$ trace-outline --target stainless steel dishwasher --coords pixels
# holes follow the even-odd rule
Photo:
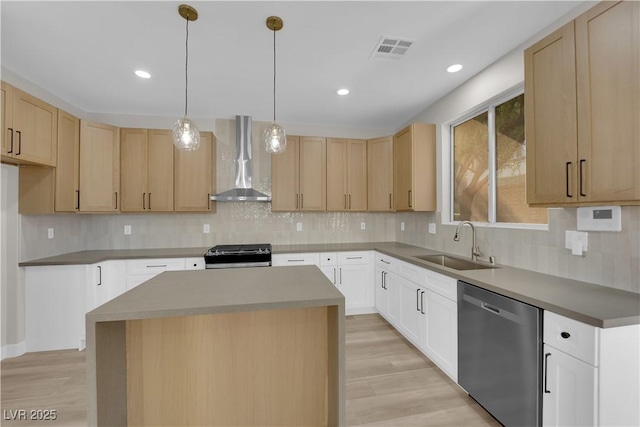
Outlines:
[[[458,280],[458,382],[471,396],[501,423],[506,426],[541,426],[542,398],[541,382],[542,370],[542,319],[539,308],[497,294]]]

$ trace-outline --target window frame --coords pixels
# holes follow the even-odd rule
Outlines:
[[[488,157],[488,222],[479,222],[473,221],[474,225],[484,227],[541,230],[549,230],[549,224],[521,223],[496,222],[497,208],[496,204],[497,186],[495,118],[495,107],[524,93],[524,84],[522,83],[468,110],[461,116],[442,124],[442,136],[443,148],[442,152],[443,178],[443,208],[441,223],[445,225],[458,225],[461,221],[453,220],[454,206],[454,168],[453,164],[454,158],[454,127],[459,125],[485,112],[488,114],[488,142],[489,148]]]

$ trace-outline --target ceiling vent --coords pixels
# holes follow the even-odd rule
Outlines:
[[[399,59],[403,57],[407,51],[412,45],[413,41],[405,39],[401,39],[396,37],[382,36],[371,55],[370,58],[381,59]]]

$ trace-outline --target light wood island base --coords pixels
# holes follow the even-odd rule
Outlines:
[[[87,314],[88,425],[164,426],[303,425],[343,425],[345,400],[344,357],[344,298],[316,267],[275,267],[264,268],[164,273]],[[178,286],[180,293],[170,302],[172,283]],[[246,285],[222,286],[231,278]],[[198,293],[198,306],[187,309]],[[246,293],[248,287],[256,286],[257,291]],[[122,310],[135,305],[136,310]]]

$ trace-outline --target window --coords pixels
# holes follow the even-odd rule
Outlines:
[[[544,224],[548,222],[546,208],[530,208],[526,203],[526,145],[524,135],[524,93],[506,100],[502,99],[476,112],[470,117],[451,125],[452,157],[452,221],[468,221],[489,223],[532,224]]]

